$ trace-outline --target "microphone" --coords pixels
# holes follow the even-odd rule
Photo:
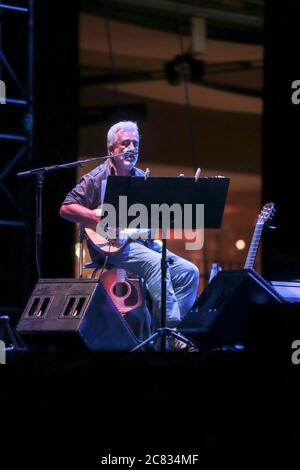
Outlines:
[[[118,154],[112,154],[108,155],[105,157],[103,158],[111,158],[125,156],[129,154],[134,154],[134,151],[132,149],[128,148],[127,147],[124,151]]]
[[[128,146],[122,153],[123,157],[124,156],[130,155],[135,156],[137,155],[137,151],[134,149],[130,149]]]
[[[103,158],[110,158],[126,156],[130,155],[135,156],[139,155],[138,154],[138,153],[135,149],[131,149],[127,147],[124,151],[118,154],[112,154],[108,155],[105,157]]]

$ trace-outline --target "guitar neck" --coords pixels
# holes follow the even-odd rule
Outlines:
[[[257,223],[254,231],[247,257],[244,267],[244,269],[252,269],[254,265],[255,260],[258,249],[264,224],[262,223]]]

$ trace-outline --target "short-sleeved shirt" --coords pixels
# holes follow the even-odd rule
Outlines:
[[[99,207],[103,202],[104,197],[103,190],[104,186],[102,182],[106,182],[108,176],[113,174],[113,168],[109,164],[107,160],[105,163],[99,166],[88,173],[82,176],[79,182],[67,195],[62,204],[79,204],[93,210]],[[146,174],[141,170],[135,167],[131,171],[132,176],[143,176]]]
[[[107,177],[114,173],[114,168],[110,166],[108,161],[105,162],[88,173],[82,176],[78,184],[68,193],[63,202],[63,204],[80,204],[92,210],[99,208],[102,204],[104,199],[104,194]],[[96,262],[102,259],[98,251],[96,251],[92,244],[88,242],[87,243],[92,260]],[[143,176],[146,174],[141,170],[135,167],[131,171],[132,176]]]

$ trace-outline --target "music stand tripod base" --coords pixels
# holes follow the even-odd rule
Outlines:
[[[181,341],[187,345],[187,348],[191,347],[195,347],[193,343],[189,340],[174,330],[174,329],[166,327],[162,327],[160,328],[159,328],[148,338],[130,351],[131,352],[139,351],[140,350],[146,345],[152,342],[154,346],[157,341],[158,341],[160,337],[162,340],[161,347],[160,351],[165,351],[166,349],[166,338],[170,336],[174,337]],[[183,351],[185,350],[184,348]]]

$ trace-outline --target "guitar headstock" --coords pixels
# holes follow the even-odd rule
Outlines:
[[[269,220],[271,220],[274,216],[276,211],[275,206],[276,205],[272,202],[269,202],[264,205],[258,217],[257,222],[257,223],[264,224]]]

